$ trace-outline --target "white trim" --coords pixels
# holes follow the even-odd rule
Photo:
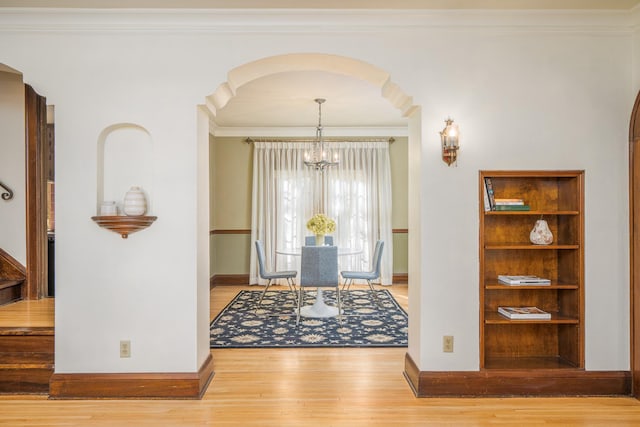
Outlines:
[[[304,137],[315,138],[315,131],[313,127],[245,127],[241,128],[233,127],[216,127],[215,125],[210,128],[210,134],[219,137],[258,137]],[[326,137],[404,137],[408,136],[408,130],[406,125],[401,127],[346,127],[324,128],[322,133]]]
[[[43,8],[0,8],[0,32],[123,32],[146,33],[150,32],[225,33],[282,33],[345,32],[352,33],[363,32],[433,30],[453,31],[485,29],[491,31],[541,31],[567,33],[586,32],[624,34],[629,33],[633,26],[632,12],[627,10],[444,10],[346,10],[243,9],[65,9]]]

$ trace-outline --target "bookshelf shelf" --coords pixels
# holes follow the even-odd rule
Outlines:
[[[485,314],[485,324],[509,324],[518,325],[535,323],[538,324],[577,324],[580,319],[560,315],[556,312],[551,312],[551,319],[509,319],[500,315],[499,313],[489,312]]]
[[[572,244],[568,245],[559,244],[541,245],[534,245],[530,243],[508,243],[506,244],[487,244],[485,247],[486,250],[559,250],[569,249],[572,250],[579,249],[579,245]]]
[[[556,211],[546,210],[544,211],[486,211],[485,214],[493,216],[494,215],[502,216],[505,215],[521,215],[538,216],[543,215],[541,216],[550,215],[580,215],[580,211]]]
[[[569,289],[578,289],[579,285],[575,284],[566,284],[552,283],[549,285],[509,285],[498,283],[489,283],[485,285],[485,289],[492,290],[524,291],[529,290],[546,290]]]
[[[482,370],[501,369],[540,369],[552,371],[556,369],[584,369],[584,217],[584,171],[479,171],[480,243],[480,366]],[[532,209],[528,211],[485,211],[485,178],[490,179],[492,192],[495,198],[510,198],[521,199]],[[551,313],[551,319],[510,320],[497,312],[499,306],[534,306]],[[547,221],[554,238],[551,245],[534,245],[529,240],[529,234],[536,221],[541,218]],[[533,275],[552,280],[550,285],[507,285],[497,282],[498,275]]]

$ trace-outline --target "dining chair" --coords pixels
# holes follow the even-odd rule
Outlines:
[[[315,246],[316,244],[315,236],[305,236],[305,245],[308,246]],[[324,237],[325,245],[333,246],[334,245],[333,236],[327,235]]]
[[[372,282],[380,277],[380,272],[381,258],[384,246],[384,241],[378,240],[375,247],[371,265],[373,270],[369,271],[342,271],[340,273],[344,280],[342,291],[348,291],[354,279],[366,280],[369,286],[372,295],[378,306],[382,309],[382,305],[378,298]]]
[[[295,282],[294,280],[297,275],[297,271],[281,271],[267,272],[265,266],[265,257],[263,245],[260,240],[256,240],[255,243],[258,259],[259,271],[259,276],[263,279],[268,280],[267,284],[264,289],[256,306],[256,310],[259,308],[268,289],[274,279],[285,279],[294,297],[294,301],[297,305],[297,297],[295,287]]]
[[[342,326],[342,306],[340,296],[338,268],[338,255],[336,246],[303,246],[301,249],[301,264],[300,285],[298,291],[298,306],[296,324],[297,326],[300,320],[302,304],[304,297],[304,288],[311,287],[319,288],[332,287],[336,289],[337,309],[337,315],[340,323]],[[323,298],[319,289],[317,298]]]

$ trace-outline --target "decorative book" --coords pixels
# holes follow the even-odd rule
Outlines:
[[[496,205],[494,206],[494,210],[499,211],[527,211],[531,210],[529,205],[524,205],[512,204],[506,205],[502,204],[504,205]]]
[[[495,198],[495,202],[496,206],[501,206],[520,205],[524,205],[524,201],[523,199],[511,198]]]
[[[537,319],[547,320],[551,319],[551,314],[540,309],[536,307],[498,307],[498,313],[510,319],[522,320],[526,320]]]
[[[531,275],[522,275],[518,276],[510,275],[498,275],[498,281],[503,284],[514,285],[550,285],[551,282],[550,279],[541,278],[537,276]]]
[[[484,178],[485,188],[487,193],[490,209],[491,210],[495,210],[495,199],[493,187],[492,182],[490,177],[486,177]]]

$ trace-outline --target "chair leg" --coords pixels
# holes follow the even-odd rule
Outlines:
[[[269,280],[263,291],[255,308],[256,312],[260,306],[261,303],[268,289],[271,284],[272,279],[269,279]]]
[[[349,279],[347,278],[343,284],[341,291],[339,287],[338,288],[337,292],[343,292],[346,296],[349,290],[353,279]],[[346,287],[346,291],[345,289]],[[345,298],[346,300],[346,297]]]
[[[342,325],[342,317],[343,313],[339,285],[336,289],[337,297],[338,317],[339,323],[341,327]]]
[[[383,307],[380,301],[377,296],[376,292],[371,281],[368,279],[367,278],[367,282],[369,286],[371,293],[375,301],[379,308],[383,308]]]
[[[297,305],[297,299],[295,287],[295,283],[292,278],[287,278],[287,283],[293,295],[294,299],[294,304]]]
[[[303,287],[301,286],[299,286],[299,292],[297,300],[297,309],[296,328],[299,324],[299,322],[301,314],[301,302],[303,298]]]

